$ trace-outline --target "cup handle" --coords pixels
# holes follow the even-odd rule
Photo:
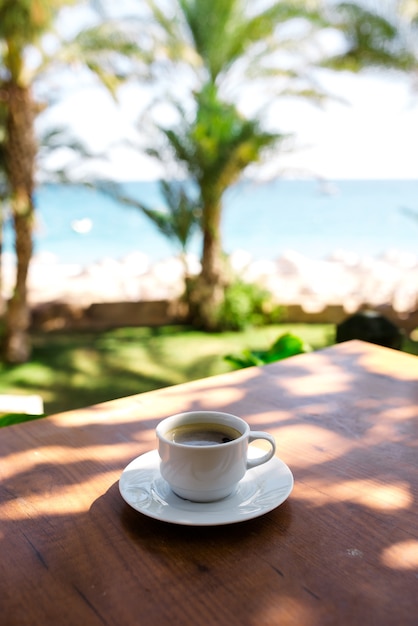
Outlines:
[[[267,440],[271,444],[271,449],[261,456],[254,459],[247,459],[247,470],[252,468],[260,465],[268,461],[272,458],[275,453],[276,449],[276,445],[275,440],[272,435],[265,432],[259,431],[251,431],[249,437],[248,442],[250,443],[256,440],[261,439]]]

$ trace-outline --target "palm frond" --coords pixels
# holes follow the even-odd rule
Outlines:
[[[304,21],[314,28],[326,25],[324,14],[315,8],[309,8],[310,3],[299,0],[292,2],[276,1],[267,6],[264,2],[249,3],[243,0],[180,0],[170,5],[170,13],[167,7],[153,0],[151,4],[155,19],[161,27],[162,37],[169,51],[171,45],[177,51],[172,55],[168,52],[167,57],[178,61],[180,48],[175,42],[183,41],[182,51],[188,62],[193,58],[195,67],[200,69],[204,82],[210,78],[213,82],[226,76],[237,66],[242,66],[262,48],[264,58],[268,53],[273,54],[283,46],[281,36],[277,31],[279,26],[294,20],[299,22]],[[172,11],[177,6],[178,11]]]
[[[101,181],[96,184],[96,188],[119,203],[139,210],[150,219],[161,233],[180,248],[182,252],[186,252],[190,239],[199,227],[201,219],[201,211],[199,197],[191,185],[180,181],[169,181],[161,180],[160,185],[160,190],[165,203],[164,208],[154,208],[132,196],[126,194],[118,183]]]
[[[54,19],[60,9],[67,5],[74,4],[75,0],[3,0],[0,4],[0,38],[8,40],[14,40],[18,48],[26,47],[29,43],[35,43],[51,26]]]
[[[122,21],[110,20],[82,30],[74,37],[69,40],[60,37],[59,47],[51,54],[43,53],[42,61],[37,68],[37,75],[41,74],[52,67],[86,67],[103,84],[115,99],[117,88],[133,74],[139,74],[140,68],[144,77],[146,73],[146,68],[150,61],[149,46],[143,46],[137,41],[136,30],[131,28]]]
[[[215,86],[209,83],[197,97],[197,111],[193,123],[185,122],[174,129],[162,129],[168,141],[175,159],[184,163],[189,174],[200,189],[205,189],[209,193],[221,195],[228,186],[235,182],[248,165],[258,162],[262,157],[264,150],[280,143],[285,137],[279,133],[271,133],[263,130],[257,119],[246,119],[239,112],[235,106],[220,100]]]
[[[332,69],[357,72],[367,66],[386,67],[406,71],[415,69],[418,63],[414,44],[409,37],[411,24],[402,20],[402,14],[395,11],[373,10],[354,2],[344,2],[338,4],[333,8],[334,24],[346,36],[347,48],[343,53],[331,57],[322,65]]]

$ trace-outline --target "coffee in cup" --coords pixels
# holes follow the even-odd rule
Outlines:
[[[230,442],[240,437],[242,433],[238,430],[225,424],[209,423],[202,422],[202,423],[195,423],[179,425],[165,434],[166,438],[176,443],[193,446],[217,445]]]
[[[260,431],[251,431],[249,425],[239,417],[230,414],[213,411],[192,411],[171,416],[159,423],[156,430],[160,460],[160,472],[175,494],[185,499],[198,502],[209,502],[219,500],[231,494],[245,474],[247,470],[266,462],[272,458],[276,448],[274,438],[270,434]],[[267,440],[270,446],[268,451],[254,459],[248,459],[248,444],[258,439]]]

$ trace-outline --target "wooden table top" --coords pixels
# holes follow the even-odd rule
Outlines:
[[[252,368],[89,407],[0,430],[0,622],[2,626],[129,625],[151,626],[272,625],[318,626],[331,625],[418,625],[418,358],[357,340],[260,368]],[[122,471],[133,458],[156,447],[154,429],[159,420],[172,413],[196,409],[232,412],[246,419],[254,429],[271,431],[277,439],[277,454],[292,470],[295,480],[294,491],[282,505],[261,517],[230,525],[196,527],[171,524],[148,517],[130,507],[119,494],[118,483]]]

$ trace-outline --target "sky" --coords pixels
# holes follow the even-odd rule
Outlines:
[[[264,171],[266,179],[278,172],[281,176],[305,178],[316,176],[327,180],[350,179],[418,179],[418,92],[413,94],[410,81],[395,74],[366,71],[358,76],[347,72],[328,74],[324,80],[330,91],[346,102],[330,101],[321,109],[302,101],[281,101],[276,105],[274,125],[279,130],[293,134],[293,151],[282,155],[274,169],[265,166]],[[127,86],[120,93],[120,101],[117,105],[102,91],[87,86],[57,106],[50,116],[58,121],[70,122],[75,131],[97,150],[103,150],[123,137],[128,138],[135,135],[134,127],[143,97],[139,87]],[[109,160],[100,170],[103,177],[108,175],[118,180],[147,180],[158,178],[161,172],[154,163],[135,152],[118,147],[112,149]]]
[[[293,103],[292,108],[287,118],[297,131],[298,142],[307,148],[288,156],[288,163],[308,170],[314,167],[324,178],[333,179],[357,178],[378,179],[418,179],[418,93],[412,94],[410,82],[393,75],[389,77],[368,73],[360,76],[345,73],[332,76],[332,87],[334,93],[341,94],[349,103],[329,102],[324,111],[315,109],[311,106]]]

